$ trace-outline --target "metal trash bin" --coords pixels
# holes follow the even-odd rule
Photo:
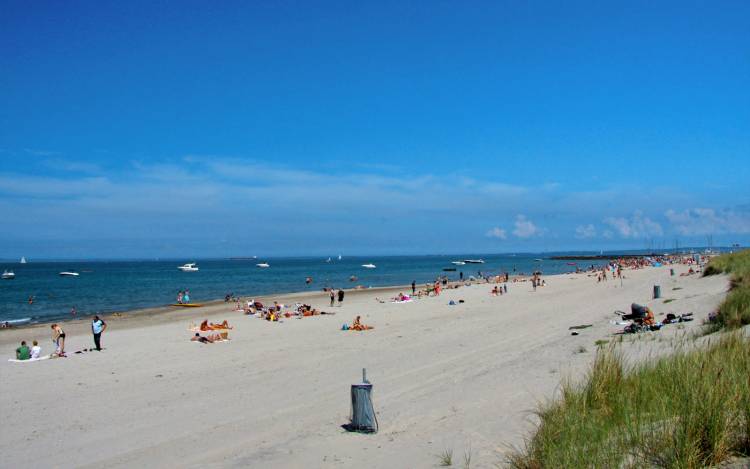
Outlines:
[[[363,368],[363,382],[351,385],[351,414],[350,418],[351,422],[347,427],[348,431],[353,431],[365,433],[376,433],[378,430],[378,424],[371,398],[373,385],[367,381],[365,371]]]

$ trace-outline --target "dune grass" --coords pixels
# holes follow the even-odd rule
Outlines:
[[[750,455],[750,340],[738,330],[710,339],[706,347],[683,346],[673,355],[630,367],[626,366],[616,343],[600,350],[586,379],[582,384],[562,383],[561,398],[538,409],[539,427],[523,448],[511,455],[507,461],[511,467],[524,469],[606,467],[647,467],[692,468],[711,466],[736,455]]]
[[[720,306],[714,322],[721,328],[731,329],[750,324],[750,249],[734,253],[718,256],[712,259],[704,271],[704,276],[726,273],[731,275],[731,289],[727,296]]]

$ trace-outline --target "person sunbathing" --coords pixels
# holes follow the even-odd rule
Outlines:
[[[199,328],[201,331],[205,331],[221,329],[233,329],[229,325],[227,320],[225,320],[221,323],[218,324],[214,323],[208,323],[208,320],[204,320],[201,324]]]
[[[221,336],[217,334],[212,334],[208,336],[204,337],[196,332],[194,336],[190,338],[190,342],[199,342],[203,344],[212,344],[218,340],[221,340]]]
[[[361,317],[357,316],[352,325],[351,330],[361,331],[373,329],[375,327],[364,325],[361,322]]]

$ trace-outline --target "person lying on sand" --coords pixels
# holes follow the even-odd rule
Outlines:
[[[205,331],[221,329],[233,329],[229,325],[227,320],[225,320],[221,323],[218,324],[214,323],[208,323],[208,320],[204,320],[201,324],[199,328],[201,331]]]
[[[203,337],[205,336],[200,336],[199,332],[194,335],[190,340],[195,341],[203,343],[213,343],[218,341],[225,340],[218,334],[213,334]]]
[[[351,330],[361,331],[373,329],[375,328],[372,326],[363,325],[361,322],[361,317],[357,316],[352,325]]]

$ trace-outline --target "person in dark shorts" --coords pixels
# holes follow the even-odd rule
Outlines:
[[[416,292],[416,281],[412,281],[411,285],[412,291],[413,296]]]
[[[335,303],[335,293],[333,288],[331,288],[330,291],[330,306],[333,307]]]
[[[343,302],[345,293],[343,289],[339,289],[338,292],[338,301],[340,307]]]
[[[102,333],[107,329],[107,325],[102,319],[101,320],[97,314],[92,321],[92,331],[94,339],[95,346],[97,351],[101,351],[101,337]]]

